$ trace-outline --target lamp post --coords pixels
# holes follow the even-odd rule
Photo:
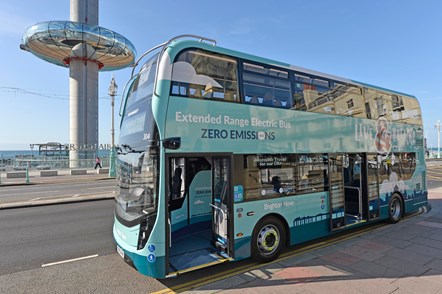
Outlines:
[[[109,170],[109,177],[116,177],[115,162],[115,144],[114,137],[115,133],[114,126],[114,98],[117,92],[118,87],[115,81],[114,76],[113,74],[112,76],[111,82],[110,84],[108,93],[111,98],[111,148],[109,158],[110,163]]]
[[[437,128],[438,136],[438,145],[437,158],[440,158],[440,134],[441,124],[439,119],[435,125],[436,130]]]

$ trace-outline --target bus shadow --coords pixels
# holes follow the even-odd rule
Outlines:
[[[342,235],[344,240],[299,254],[294,249],[293,254],[288,253],[276,261],[269,264],[264,264],[260,267],[253,266],[227,278],[208,284],[200,286],[196,285],[193,291],[215,291],[248,289],[261,293],[281,291],[293,293],[304,291],[313,291],[328,290],[358,293],[360,289],[375,291],[382,293],[394,291],[396,289],[407,289],[411,285],[418,285],[424,283],[429,291],[442,291],[442,193],[430,193],[430,203],[433,209],[429,212],[404,219],[397,224],[383,226],[351,238],[345,238],[345,234]],[[228,267],[217,272],[222,276],[235,271],[238,267],[238,263],[230,263]],[[189,290],[190,286],[185,289],[178,284],[181,277],[168,286],[175,291]],[[182,281],[205,274],[196,272],[188,274]]]

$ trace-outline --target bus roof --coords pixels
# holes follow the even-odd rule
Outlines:
[[[362,87],[375,89],[381,91],[409,97],[417,99],[414,95],[409,94],[385,88],[358,81],[345,78],[324,73],[317,71],[296,66],[262,57],[233,50],[221,47],[203,42],[199,41],[184,39],[179,39],[170,44],[170,46],[179,51],[186,48],[200,48],[228,55],[235,57],[249,60],[267,64],[290,70],[296,71],[324,78],[329,79],[348,84],[350,84]]]

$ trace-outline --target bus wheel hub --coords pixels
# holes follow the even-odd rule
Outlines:
[[[275,227],[271,226],[265,226],[261,231],[258,237],[258,247],[261,251],[263,253],[267,254],[271,253],[278,247],[279,243],[279,234]]]

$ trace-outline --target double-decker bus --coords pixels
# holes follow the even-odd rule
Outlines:
[[[405,215],[425,209],[427,204],[426,167],[424,157],[423,130],[420,106],[416,98],[411,95],[218,47],[213,40],[185,34],[155,47],[141,57],[148,59],[126,86],[120,112],[122,116],[117,163],[117,190],[113,233],[118,253],[141,273],[157,278],[164,278],[219,263],[250,258],[264,262],[274,260],[285,247],[322,237],[351,228],[382,220],[397,222]]]

